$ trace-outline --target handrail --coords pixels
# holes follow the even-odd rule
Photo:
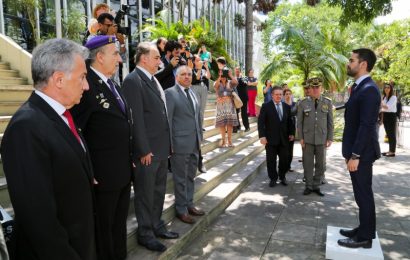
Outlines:
[[[10,63],[11,68],[14,70],[19,70],[20,76],[27,79],[29,84],[33,84],[32,80],[31,71],[31,61],[32,55],[16,43],[9,37],[5,35],[0,33],[0,53],[2,61],[6,61]]]

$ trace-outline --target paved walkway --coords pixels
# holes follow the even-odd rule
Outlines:
[[[178,259],[313,259],[325,259],[326,225],[353,227],[358,224],[358,210],[354,201],[350,178],[345,168],[345,164],[341,154],[341,143],[334,143],[328,151],[326,179],[328,183],[320,187],[326,195],[322,198],[314,194],[303,196],[304,183],[302,182],[303,172],[300,161],[301,150],[299,144],[295,144],[295,155],[293,167],[296,171],[287,175],[289,186],[285,187],[278,185],[273,188],[268,187],[268,180],[266,170],[259,175],[255,180],[227,209],[217,220],[180,255]],[[382,158],[375,163],[374,169],[373,188],[375,195],[377,218],[377,229],[385,259],[410,259],[410,151],[398,148],[396,158]],[[381,143],[382,152],[387,150],[387,144]]]

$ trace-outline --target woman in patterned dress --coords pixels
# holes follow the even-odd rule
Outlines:
[[[217,95],[216,114],[216,120],[215,127],[219,128],[221,139],[219,147],[233,147],[232,139],[232,135],[233,127],[238,125],[238,121],[235,108],[234,106],[232,92],[234,91],[234,87],[238,84],[236,78],[232,74],[231,70],[226,67],[226,62],[225,58],[221,57],[217,59],[217,63],[219,68],[219,76],[214,85],[215,91]],[[226,143],[226,132],[228,139]],[[226,73],[228,69],[228,73]]]

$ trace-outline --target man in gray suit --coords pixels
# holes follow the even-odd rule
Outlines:
[[[318,78],[313,78],[308,80],[306,84],[311,87],[310,95],[301,101],[298,106],[297,113],[298,134],[303,150],[303,161],[304,175],[306,179],[306,187],[303,194],[308,195],[312,192],[314,192],[320,196],[324,196],[319,187],[325,168],[325,149],[330,146],[333,140],[333,112],[331,100],[321,95],[322,80]]]
[[[199,103],[194,92],[190,89],[192,80],[192,70],[186,66],[179,66],[176,72],[176,85],[170,88],[165,91],[167,107],[173,147],[173,153],[171,157],[171,164],[174,183],[175,205],[177,216],[180,220],[191,225],[196,221],[189,215],[198,216],[204,215],[204,212],[194,207],[193,201],[194,189],[194,180],[198,163],[198,157],[200,145],[202,138],[202,129],[200,117],[200,108]]]
[[[133,124],[133,151],[136,156],[134,159],[135,166],[134,188],[135,196],[134,203],[138,224],[138,243],[144,246],[150,250],[163,252],[167,247],[155,238],[173,239],[178,237],[178,233],[167,231],[164,223],[161,219],[166,189],[168,158],[171,152],[171,147],[170,130],[167,115],[165,95],[160,84],[153,75],[157,72],[160,62],[160,55],[156,46],[146,42],[141,42],[136,49],[135,61],[137,65],[134,71],[127,76],[124,81],[122,90],[127,102],[131,108]]]

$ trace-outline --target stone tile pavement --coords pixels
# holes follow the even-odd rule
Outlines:
[[[268,187],[268,179],[266,170],[260,174],[226,210],[226,211],[179,255],[178,259],[313,259],[325,259],[326,235],[326,225],[353,227],[358,224],[358,210],[354,200],[350,178],[345,168],[344,160],[341,156],[341,143],[335,143],[328,149],[326,178],[328,183],[321,186],[321,190],[326,194],[323,198],[313,194],[306,196],[302,195],[304,187],[302,166],[299,161],[301,153],[300,144],[295,144],[295,156],[293,162],[294,173],[287,173],[289,184],[286,188],[280,184],[273,188]],[[373,188],[375,196],[377,216],[377,229],[385,259],[410,259],[410,151],[398,148],[395,158],[382,158],[376,162],[374,167]],[[382,152],[388,150],[387,144],[381,143]]]

